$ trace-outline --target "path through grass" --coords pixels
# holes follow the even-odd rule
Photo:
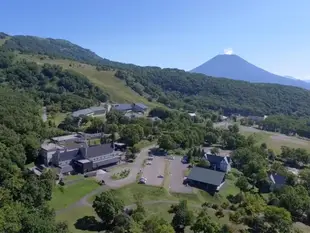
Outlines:
[[[56,210],[59,210],[65,208],[70,205],[80,200],[81,198],[95,189],[99,187],[99,185],[95,180],[91,178],[86,178],[88,179],[81,180],[71,185],[67,186],[63,186],[63,192],[61,189],[59,185],[57,185],[53,191],[52,198],[50,202],[50,206]]]

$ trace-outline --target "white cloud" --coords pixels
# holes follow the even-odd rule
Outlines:
[[[233,49],[231,48],[226,48],[228,49],[224,49],[224,54],[228,55],[232,55],[233,53]]]

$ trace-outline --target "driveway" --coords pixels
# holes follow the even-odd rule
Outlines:
[[[109,190],[111,188],[118,188],[126,185],[132,183],[136,182],[136,178],[143,164],[143,162],[148,156],[148,150],[153,147],[155,145],[148,147],[141,150],[141,151],[134,162],[125,167],[120,167],[120,170],[126,169],[130,169],[130,174],[125,178],[121,180],[112,180],[110,176],[116,172],[118,172],[117,171],[113,169],[113,173],[107,173],[103,175],[106,185],[100,186],[96,189],[89,193],[83,197],[77,202],[63,209],[59,210],[56,211],[56,215],[81,206],[91,206],[91,204],[87,202],[89,198],[102,192],[105,191]]]
[[[145,148],[138,154],[138,155],[134,162],[132,163],[128,163],[128,166],[122,166],[118,168],[113,169],[113,171],[111,172],[106,173],[103,178],[105,180],[105,184],[110,187],[113,188],[118,188],[128,184],[133,183],[136,181],[137,175],[139,173],[144,161],[148,156],[148,153],[149,149],[153,147],[153,146]],[[120,172],[125,169],[130,169],[130,173],[129,174],[126,178],[119,180],[114,180],[110,177],[115,173],[116,173]]]
[[[157,177],[160,175],[164,176],[165,168],[165,158],[163,157],[157,157],[155,156],[153,160],[151,165],[145,165],[142,172],[143,172],[142,177],[146,178],[147,179],[146,184],[148,185],[157,186],[161,186],[164,179],[165,178],[161,178]]]
[[[184,164],[181,162],[182,158],[176,156],[175,159],[170,161],[170,179],[169,190],[170,192],[181,193],[191,193],[194,191],[193,190],[190,186],[186,186],[183,184],[184,174],[185,170],[187,170],[188,164]]]

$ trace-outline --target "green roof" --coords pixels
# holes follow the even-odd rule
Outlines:
[[[203,183],[210,184],[218,186],[222,183],[225,175],[225,172],[222,172],[214,170],[198,167],[193,167],[190,172],[190,173],[188,177],[189,180],[198,181]]]

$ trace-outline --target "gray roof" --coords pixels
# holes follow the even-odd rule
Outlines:
[[[93,112],[90,108],[86,108],[88,109],[83,109],[73,112],[72,115],[73,117],[77,117],[90,114]]]
[[[101,145],[91,146],[87,148],[87,158],[91,158],[112,153],[114,150],[111,144],[103,144]]]
[[[193,167],[188,177],[189,181],[190,180],[198,181],[204,183],[218,186],[222,183],[225,176],[225,172],[221,172],[209,169],[198,167]]]
[[[94,113],[102,111],[106,111],[106,108],[103,106],[95,106],[88,108],[94,112]]]
[[[120,161],[121,157],[119,156],[113,156],[115,157],[111,157],[107,159],[98,161],[93,161],[93,167],[95,170],[95,168],[107,165],[114,163],[116,163]]]
[[[285,176],[280,175],[276,173],[272,173],[270,176],[271,181],[275,184],[280,185],[284,185],[286,184],[286,180],[287,180]]]
[[[132,104],[116,104],[115,106],[114,104],[114,109],[120,111],[127,111],[132,110]]]
[[[89,108],[78,110],[72,113],[72,116],[75,117],[83,116],[93,113],[95,114],[97,112],[106,111],[106,108],[103,106],[94,106]]]
[[[74,150],[69,150],[62,152],[60,152],[59,157],[59,161],[62,162],[60,161],[65,161],[74,159],[78,158],[79,154],[80,156],[80,151],[78,148]],[[58,153],[57,151],[56,153]]]
[[[137,103],[133,104],[145,110],[149,108],[148,107],[142,103]]]
[[[222,156],[209,154],[205,154],[205,158],[211,163],[209,164],[215,164],[219,166],[220,164],[223,160],[224,160],[228,165],[229,161],[226,156]]]

